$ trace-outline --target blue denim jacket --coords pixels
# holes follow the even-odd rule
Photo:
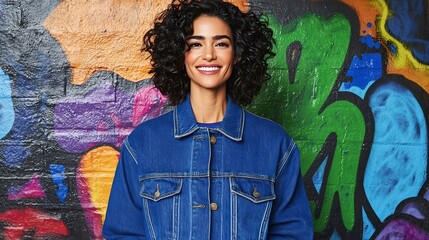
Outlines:
[[[228,239],[250,240],[255,239],[313,239],[313,223],[300,171],[300,160],[297,148],[293,141],[278,124],[247,112],[229,98],[225,115],[219,127],[214,129],[199,126],[194,117],[189,97],[172,111],[141,124],[123,142],[121,155],[114,179],[103,229],[103,235],[108,239],[155,239],[162,240],[179,239],[183,240]]]

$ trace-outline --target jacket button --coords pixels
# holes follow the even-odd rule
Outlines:
[[[256,190],[256,186],[253,191],[253,194],[252,194],[255,198],[259,198],[260,197],[260,193]]]
[[[215,136],[211,136],[210,138],[210,142],[211,144],[215,144],[217,140]]]
[[[154,197],[155,199],[159,197],[160,195],[159,184],[157,184],[156,187],[156,191],[154,193]]]
[[[210,208],[212,211],[216,211],[218,209],[218,205],[216,203],[212,203],[210,204]]]
[[[160,191],[158,190],[154,193],[154,197],[157,198],[160,196]]]

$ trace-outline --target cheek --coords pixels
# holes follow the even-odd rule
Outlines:
[[[194,64],[198,57],[195,53],[191,53],[187,52],[186,54],[185,52],[184,59],[184,63],[185,65],[189,65],[189,66]]]
[[[231,65],[235,64],[236,60],[235,56],[234,51],[231,51],[228,55],[228,61]]]

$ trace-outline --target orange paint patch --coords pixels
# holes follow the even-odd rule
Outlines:
[[[137,81],[152,77],[148,72],[151,64],[147,58],[147,54],[140,51],[144,33],[152,26],[153,20],[157,14],[166,8],[170,0],[147,1],[131,0],[95,0],[91,1],[81,0],[63,0],[48,17],[43,25],[61,45],[70,63],[71,69],[71,82],[75,84],[83,84],[95,71],[106,70],[114,72],[131,81]],[[231,1],[243,10],[247,9],[246,1],[242,0]]]
[[[233,4],[238,7],[241,11],[246,12],[249,10],[249,5],[248,1],[244,0],[229,0],[225,2],[229,2]]]
[[[378,36],[377,35],[376,26],[375,22],[376,22],[377,15],[380,14],[380,10],[378,9],[376,4],[371,0],[343,0],[341,1],[348,5],[354,9],[359,18],[360,26],[360,35],[366,35],[368,34],[374,37]],[[370,29],[367,25],[369,23],[373,24],[371,28]]]
[[[90,151],[81,158],[80,166],[77,171],[77,181],[79,192],[79,196],[82,207],[85,213],[86,219],[89,225],[90,225],[95,236],[101,236],[101,231],[102,225],[105,219],[106,211],[111,188],[115,172],[119,157],[119,152],[114,148],[107,146],[104,146],[97,148]]]
[[[424,68],[419,68],[414,66],[409,62],[405,63],[405,66],[403,66],[399,68],[394,65],[394,57],[390,54],[388,58],[389,58],[387,68],[387,73],[392,74],[397,74],[401,75],[414,82],[424,89],[428,94],[429,92],[429,72],[428,67]]]

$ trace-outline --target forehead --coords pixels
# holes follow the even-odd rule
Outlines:
[[[197,18],[196,18],[193,23],[193,35],[209,36],[222,35],[232,36],[231,30],[227,23],[218,17],[212,16],[201,16]]]

